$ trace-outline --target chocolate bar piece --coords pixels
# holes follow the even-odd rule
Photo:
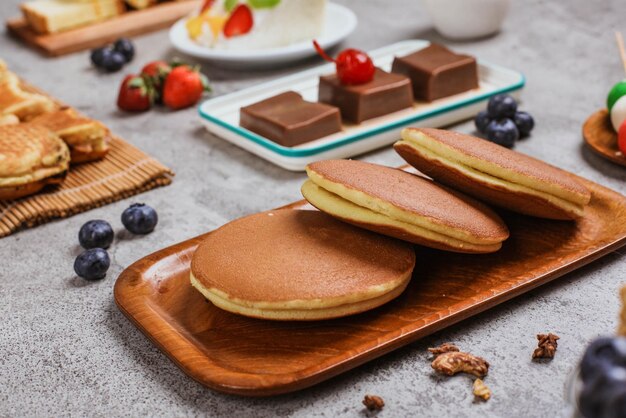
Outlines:
[[[418,100],[431,101],[473,89],[479,87],[477,62],[474,57],[455,53],[440,44],[431,44],[430,46],[403,57],[395,57],[392,67],[392,72],[405,75],[411,79],[414,97]]]
[[[299,93],[288,91],[240,109],[240,125],[245,128],[284,146],[290,147],[304,143],[341,131],[341,119],[339,110],[335,107],[319,103],[305,101]]]
[[[335,74],[320,77],[319,90],[319,101],[338,107],[344,120],[356,123],[413,106],[413,98],[409,79],[401,75],[389,73],[377,68],[373,80],[367,83],[355,85],[343,85]]]

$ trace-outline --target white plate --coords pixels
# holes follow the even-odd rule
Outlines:
[[[247,50],[225,50],[213,49],[199,45],[189,38],[185,25],[186,17],[181,19],[172,26],[169,33],[170,41],[176,49],[188,55],[217,63],[223,66],[251,68],[249,66],[259,67],[282,64],[302,59],[317,54],[310,41],[302,42],[278,48]],[[328,2],[326,9],[326,15],[321,36],[316,39],[323,48],[329,48],[337,44],[347,37],[356,28],[357,22],[356,15],[349,9],[343,6]]]
[[[479,88],[432,102],[415,102],[413,107],[369,120],[357,125],[344,125],[342,131],[295,147],[285,147],[239,126],[239,112],[240,108],[289,90],[299,92],[306,100],[317,101],[319,75],[334,72],[334,64],[328,64],[229,94],[205,101],[199,108],[200,115],[209,131],[226,140],[288,170],[302,171],[308,163],[324,159],[349,158],[390,144],[398,140],[400,130],[407,125],[425,127],[442,127],[472,117],[485,107],[489,97],[504,92],[517,97],[525,82],[523,75],[518,72],[483,62],[479,60]],[[369,52],[376,66],[389,70],[395,56],[407,55],[426,46],[430,43],[419,39],[401,42]]]

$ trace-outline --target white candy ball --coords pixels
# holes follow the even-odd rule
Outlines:
[[[615,103],[610,113],[611,122],[613,126],[615,131],[617,132],[622,124],[626,118],[626,96],[621,96]]]

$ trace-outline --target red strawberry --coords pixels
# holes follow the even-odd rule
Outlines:
[[[162,95],[162,91],[165,79],[171,70],[173,68],[166,61],[154,61],[145,65],[141,71],[142,76],[149,81],[154,91],[154,100],[157,104],[161,102]]]
[[[117,101],[117,106],[121,109],[127,111],[146,111],[151,107],[153,99],[153,90],[146,82],[143,77],[131,74],[125,77],[120,88]]]
[[[150,76],[151,77],[155,77],[165,75],[171,71],[171,67],[167,62],[163,61],[154,61],[145,65],[141,71],[141,74]]]
[[[174,67],[167,77],[163,89],[163,103],[172,109],[182,109],[194,105],[201,97],[204,91],[208,89],[208,83],[205,77],[199,73],[197,69],[184,65]]]
[[[249,7],[244,4],[239,4],[234,10],[225,24],[223,30],[224,36],[228,38],[231,37],[245,34],[249,32],[253,25],[253,16]]]

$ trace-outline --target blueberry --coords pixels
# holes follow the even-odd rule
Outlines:
[[[531,115],[526,112],[518,111],[520,112],[516,112],[513,119],[515,124],[517,127],[521,137],[528,136],[534,127],[534,120]]]
[[[615,412],[624,411],[626,396],[626,368],[615,366],[611,368],[605,368],[591,379],[587,379],[579,396],[581,409],[585,416],[594,417],[622,417],[626,415],[619,415]]]
[[[579,400],[580,410],[585,417],[597,417],[601,416],[604,404],[604,400],[598,395],[599,391],[595,388],[584,386],[579,395]]]
[[[77,275],[87,280],[98,280],[104,278],[110,265],[110,259],[106,250],[99,248],[93,248],[85,251],[76,258],[74,264],[74,269]]]
[[[489,123],[486,129],[487,138],[492,142],[506,147],[511,148],[519,137],[519,133],[513,121],[509,119],[501,119],[497,120],[494,120]]]
[[[114,44],[114,51],[121,53],[125,57],[125,62],[129,62],[133,59],[135,52],[134,45],[128,38],[122,38],[117,40]]]
[[[621,418],[626,417],[626,389],[625,382],[621,382],[623,383],[619,386],[615,386],[608,390],[607,402],[605,408],[605,415],[610,418]]]
[[[589,345],[585,353],[581,362],[581,375],[584,383],[595,375],[604,371],[614,366],[621,366],[626,367],[626,338],[619,338],[603,337],[595,340]]]
[[[488,125],[491,121],[491,119],[488,115],[488,112],[485,110],[478,113],[474,120],[476,128],[479,132],[484,134]]]
[[[113,51],[111,48],[107,47],[99,48],[91,50],[90,58],[93,65],[98,68],[103,68],[105,61],[109,59]]]
[[[84,224],[81,228],[78,236],[80,245],[86,249],[95,248],[103,248],[105,249],[109,247],[113,240],[114,234],[113,230],[110,224],[103,220],[91,220]]]
[[[132,205],[123,212],[121,220],[127,230],[134,234],[146,234],[153,231],[158,221],[158,216],[156,211],[151,207],[142,203],[137,203]]]
[[[102,68],[103,68],[108,72],[114,72],[118,71],[123,67],[126,62],[124,57],[120,52],[112,51],[109,55],[105,55],[104,60],[102,64]]]
[[[503,94],[499,94],[490,98],[488,102],[487,110],[489,115],[492,119],[509,118],[513,117],[517,109],[517,103],[514,98],[509,95]]]

